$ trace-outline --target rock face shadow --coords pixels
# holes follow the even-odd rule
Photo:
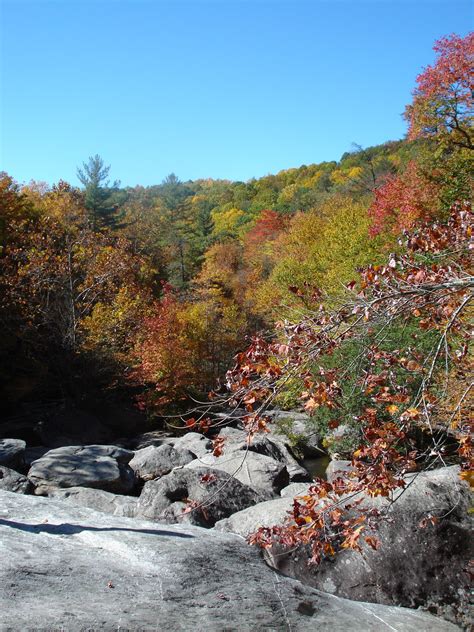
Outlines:
[[[68,523],[52,524],[45,523],[33,524],[23,523],[14,521],[6,520],[0,518],[0,525],[2,525],[31,533],[47,533],[53,535],[73,535],[84,531],[99,532],[121,531],[130,532],[134,532],[165,537],[172,537],[188,539],[189,538],[194,538],[194,536],[189,534],[157,529],[138,529],[118,527],[96,527],[72,524]]]

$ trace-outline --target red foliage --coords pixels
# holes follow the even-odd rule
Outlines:
[[[375,193],[375,199],[369,209],[369,215],[372,219],[371,235],[376,235],[388,229],[398,233],[405,229],[411,229],[417,221],[427,219],[435,214],[439,192],[438,187],[421,175],[416,163],[411,161],[403,174],[396,176],[390,176],[387,180]]]
[[[281,214],[273,210],[262,210],[259,217],[252,228],[248,232],[245,237],[245,248],[251,250],[259,246],[264,242],[275,240],[279,235],[288,225],[289,221],[289,217]]]
[[[472,124],[474,84],[472,71],[474,64],[474,33],[469,33],[466,37],[462,38],[454,34],[437,41],[434,48],[438,56],[435,64],[426,68],[417,78],[417,86],[413,94],[413,103],[407,107],[405,115],[409,123],[409,138],[414,139],[422,136],[445,135],[453,144],[471,149],[473,148],[471,129]]]
[[[338,382],[344,371],[343,366],[315,371],[319,357],[330,354],[348,339],[366,340],[368,333],[378,327],[382,333],[394,322],[404,323],[415,317],[421,329],[428,329],[434,332],[432,346],[422,352],[410,349],[380,350],[375,342],[365,346],[364,353],[369,362],[358,383],[361,393],[373,402],[356,416],[361,437],[360,445],[352,454],[352,472],[346,479],[338,478],[332,484],[318,479],[306,495],[297,498],[285,525],[259,529],[249,541],[267,548],[277,541],[286,546],[310,545],[314,564],[344,548],[361,550],[361,535],[370,547],[376,549],[379,541],[367,532],[375,529],[379,515],[353,499],[356,494],[364,494],[361,498],[382,496],[393,501],[393,492],[405,488],[404,475],[425,466],[432,466],[439,459],[443,464],[443,448],[439,447],[431,419],[438,403],[436,376],[448,362],[461,363],[466,356],[469,334],[464,321],[467,307],[473,298],[472,258],[474,217],[468,203],[453,205],[447,223],[426,223],[417,231],[405,235],[406,254],[398,257],[392,255],[385,266],[370,266],[360,271],[359,292],[341,309],[329,311],[322,305],[319,310],[294,325],[286,322],[279,325],[287,343],[268,341],[256,336],[247,351],[238,355],[236,367],[227,374],[233,405],[247,408],[244,423],[250,436],[257,430],[265,410],[273,401],[282,380],[297,376],[304,384],[305,390],[300,394],[310,414],[321,406],[337,412],[341,407],[344,394]],[[463,478],[470,480],[474,463],[472,446],[469,434],[472,429],[467,421],[452,427],[457,437]],[[411,434],[420,427],[433,433],[433,448],[427,451],[418,451]],[[413,393],[407,387],[407,373],[420,375],[421,380]],[[393,367],[402,367],[404,371],[398,379]],[[329,422],[336,427],[338,420]]]

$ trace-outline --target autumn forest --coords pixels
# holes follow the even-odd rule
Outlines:
[[[387,498],[404,485],[405,473],[458,464],[461,478],[472,482],[472,351],[469,347],[473,310],[473,215],[470,203],[473,183],[472,74],[474,35],[450,35],[435,42],[435,63],[420,70],[405,112],[407,137],[371,147],[354,146],[338,160],[299,166],[245,182],[215,179],[182,181],[173,172],[155,186],[122,187],[113,177],[115,168],[99,155],[78,159],[79,188],[61,180],[52,186],[33,181],[22,185],[3,172],[0,181],[0,325],[0,407],[9,429],[20,428],[29,416],[65,401],[96,413],[104,401],[117,402],[139,418],[142,429],[193,430],[213,440],[213,456],[220,457],[225,446],[216,433],[227,410],[238,415],[249,444],[271,427],[270,410],[297,410],[308,415],[307,432],[321,436],[321,450],[351,462],[355,474],[344,481],[315,480],[311,493],[294,505],[291,525],[261,528],[249,537],[252,543],[268,549],[276,540],[285,546],[310,545],[313,565],[343,549],[360,550],[362,541],[376,551],[380,544],[367,519],[357,513],[343,522],[339,508],[324,516],[314,498],[330,498],[337,508],[341,495],[358,493]]]

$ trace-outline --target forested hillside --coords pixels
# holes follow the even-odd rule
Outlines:
[[[417,228],[423,222],[446,220],[454,203],[470,199],[472,183],[472,110],[469,68],[473,39],[453,36],[437,43],[438,62],[419,76],[412,103],[407,106],[408,138],[369,148],[354,147],[338,161],[300,166],[244,183],[213,179],[182,182],[172,173],[158,186],[125,188],[109,180],[109,166],[97,155],[78,167],[81,189],[62,181],[51,187],[37,181],[20,185],[4,172],[1,181],[1,253],[2,269],[0,318],[4,334],[1,343],[2,408],[7,415],[15,413],[24,403],[61,398],[77,399],[125,396],[152,415],[186,409],[189,399],[219,388],[236,352],[244,350],[251,336],[286,318],[292,322],[323,305],[327,308],[337,305],[356,276],[356,269],[383,263],[390,252],[403,254],[402,231]],[[280,396],[281,405],[299,403],[293,388],[288,387]]]
[[[78,187],[64,181],[19,183],[6,173],[0,173],[0,489],[8,518],[0,521],[6,544],[16,555],[4,582],[11,622],[31,617],[24,603],[45,603],[43,618],[90,625],[77,582],[113,606],[93,616],[92,627],[167,620],[168,607],[180,629],[195,629],[195,615],[214,629],[218,607],[227,630],[251,620],[253,625],[291,630],[290,616],[304,629],[318,624],[337,630],[345,599],[391,605],[377,610],[401,630],[412,616],[427,629],[451,630],[455,627],[424,614],[405,612],[395,606],[424,608],[470,630],[468,598],[469,484],[473,485],[474,455],[472,439],[474,413],[472,335],[474,288],[473,142],[474,33],[462,38],[454,34],[435,42],[435,63],[421,71],[405,113],[407,137],[372,147],[355,146],[337,161],[294,167],[247,182],[208,179],[181,181],[173,172],[156,186],[122,187],[100,154],[77,166]],[[226,532],[236,533],[263,549],[268,565],[324,592],[313,593],[291,582],[291,611],[286,580],[258,572],[269,595],[263,615],[253,607],[262,597],[246,580],[257,568],[241,539],[233,541]],[[146,593],[135,571],[142,568],[151,586]],[[50,554],[55,536],[67,559]],[[235,553],[247,566],[241,573],[231,560]],[[84,559],[101,558],[97,569],[78,556],[82,545]],[[374,613],[371,630],[387,622]],[[327,614],[336,602],[337,625]],[[45,555],[38,563],[35,546]]]

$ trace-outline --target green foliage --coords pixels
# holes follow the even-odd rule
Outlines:
[[[373,389],[368,385],[364,389],[364,376],[389,370],[392,384],[396,385],[413,399],[422,383],[423,375],[420,364],[420,358],[425,357],[432,348],[437,337],[437,331],[421,329],[415,318],[404,322],[394,322],[388,327],[384,326],[373,330],[369,335],[354,340],[348,339],[333,353],[320,358],[317,365],[311,368],[315,378],[321,370],[338,369],[338,383],[342,391],[341,407],[336,410],[320,407],[315,410],[311,418],[311,427],[324,438],[325,444],[332,452],[348,455],[355,449],[360,441],[360,430],[358,416],[363,409],[376,407],[380,420],[389,421],[392,416],[385,402],[373,402]],[[403,348],[406,356],[402,363],[385,366],[384,352],[390,353]],[[372,348],[373,352],[368,354],[367,350]],[[381,356],[377,360],[377,352]]]
[[[109,184],[108,175],[110,170],[110,166],[106,166],[102,158],[98,154],[90,157],[87,163],[83,162],[83,168],[77,168],[77,176],[84,188],[84,194],[85,206],[90,215],[91,223],[94,230],[99,230],[105,227],[118,227],[124,215],[118,211],[119,207],[119,201],[123,201],[123,197],[119,192],[119,182],[115,181],[110,187]]]

